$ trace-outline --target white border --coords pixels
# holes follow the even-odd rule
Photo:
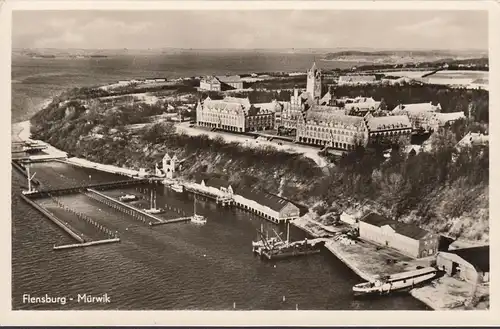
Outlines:
[[[487,311],[451,311],[441,312],[401,311],[388,313],[387,311],[320,311],[215,311],[11,311],[11,255],[10,192],[11,188],[10,163],[5,155],[2,164],[2,186],[7,193],[6,197],[1,199],[0,208],[4,215],[0,217],[0,240],[3,245],[0,251],[0,259],[4,267],[0,272],[0,325],[214,325],[399,325],[496,325],[500,324],[496,294],[499,286],[496,281],[498,265],[495,256],[499,246],[495,236],[498,226],[494,220],[490,221],[492,273],[491,286],[491,309]],[[109,10],[195,10],[235,10],[305,9],[324,10],[332,9],[395,10],[410,10],[414,9],[429,10],[488,10],[490,14],[489,22],[490,62],[490,132],[490,159],[492,168],[498,168],[498,157],[495,151],[497,124],[500,108],[499,92],[500,88],[499,74],[500,26],[499,3],[492,1],[290,1],[166,1],[162,2],[134,1],[9,1],[0,3],[0,79],[0,110],[2,130],[6,134],[1,140],[3,152],[10,152],[10,122],[11,86],[10,82],[11,48],[11,10],[72,10],[76,9]],[[498,170],[491,171],[490,200],[500,200],[498,189],[493,182],[500,182]],[[498,214],[495,203],[490,203],[490,219]]]

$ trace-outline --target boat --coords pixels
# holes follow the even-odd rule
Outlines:
[[[206,224],[207,220],[204,216],[197,214],[196,213],[196,198],[195,196],[194,203],[194,212],[192,216],[191,217],[191,222],[195,223],[196,224]]]
[[[284,244],[285,243],[277,233],[273,230],[275,232],[275,236],[271,237],[271,238],[266,234],[265,238],[264,235],[263,231],[263,226],[261,223],[261,229],[257,230],[258,234],[258,240],[256,241],[252,241],[252,251],[255,253],[261,254],[263,249],[271,249],[279,246]]]
[[[426,268],[410,271],[390,275],[378,278],[374,280],[358,284],[352,287],[353,292],[357,294],[384,293],[388,293],[392,291],[410,288],[416,285],[432,279],[437,276],[439,271],[433,267],[426,267]]]
[[[143,209],[143,211],[149,214],[160,214],[165,212],[165,210],[161,208],[156,208],[156,193],[153,193],[153,190],[151,190],[150,203],[150,208],[148,209]]]
[[[119,200],[125,202],[137,200],[137,197],[135,195],[131,194],[125,194],[127,195],[121,196],[120,195]]]
[[[182,185],[175,183],[177,184],[173,184],[171,187],[171,189],[175,191],[175,192],[182,193],[183,191],[184,190]]]

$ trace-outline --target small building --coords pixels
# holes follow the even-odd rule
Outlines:
[[[174,157],[170,157],[168,153],[166,153],[162,160],[162,165],[161,172],[162,170],[164,176],[168,179],[172,179],[177,166],[178,166],[178,159],[176,155],[174,153]],[[157,174],[159,169],[157,166]]]
[[[230,184],[226,181],[221,179],[209,177],[202,180],[200,184],[204,190],[210,194],[215,195],[219,197],[233,198],[233,190]]]
[[[226,85],[231,87],[235,89],[243,89],[243,81],[242,81],[240,76],[236,75],[232,75],[234,76],[217,76],[216,78],[221,84],[222,85]]]
[[[221,91],[221,84],[219,80],[214,77],[205,77],[200,80],[200,88],[201,90],[214,91]]]
[[[420,258],[434,256],[438,252],[439,240],[439,235],[432,233],[417,226],[390,219],[375,213],[369,213],[359,220],[359,233],[361,239],[373,242],[382,246],[392,248],[412,258]]]
[[[353,215],[348,213],[344,211],[340,216],[340,221],[341,221],[349,225],[354,226],[357,224],[357,220],[356,219]]]
[[[477,282],[482,283],[489,282],[490,273],[489,258],[489,246],[476,247],[450,250],[446,251],[440,251],[437,256],[436,263],[437,267],[443,269],[450,276],[455,276],[463,280],[475,283]]]

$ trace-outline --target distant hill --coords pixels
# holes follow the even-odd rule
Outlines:
[[[331,52],[324,55],[323,60],[338,61],[346,61],[367,62],[383,64],[415,63],[420,62],[447,62],[459,60],[465,60],[472,57],[478,57],[487,56],[487,53],[475,51],[457,51],[435,50],[417,50],[413,51],[409,50],[403,50],[363,51],[349,50],[347,51]]]

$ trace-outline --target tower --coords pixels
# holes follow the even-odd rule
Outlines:
[[[321,97],[322,82],[321,81],[321,71],[316,67],[316,63],[314,62],[312,67],[307,73],[307,86],[306,90],[311,96],[315,102],[315,103],[319,103],[318,102]]]

